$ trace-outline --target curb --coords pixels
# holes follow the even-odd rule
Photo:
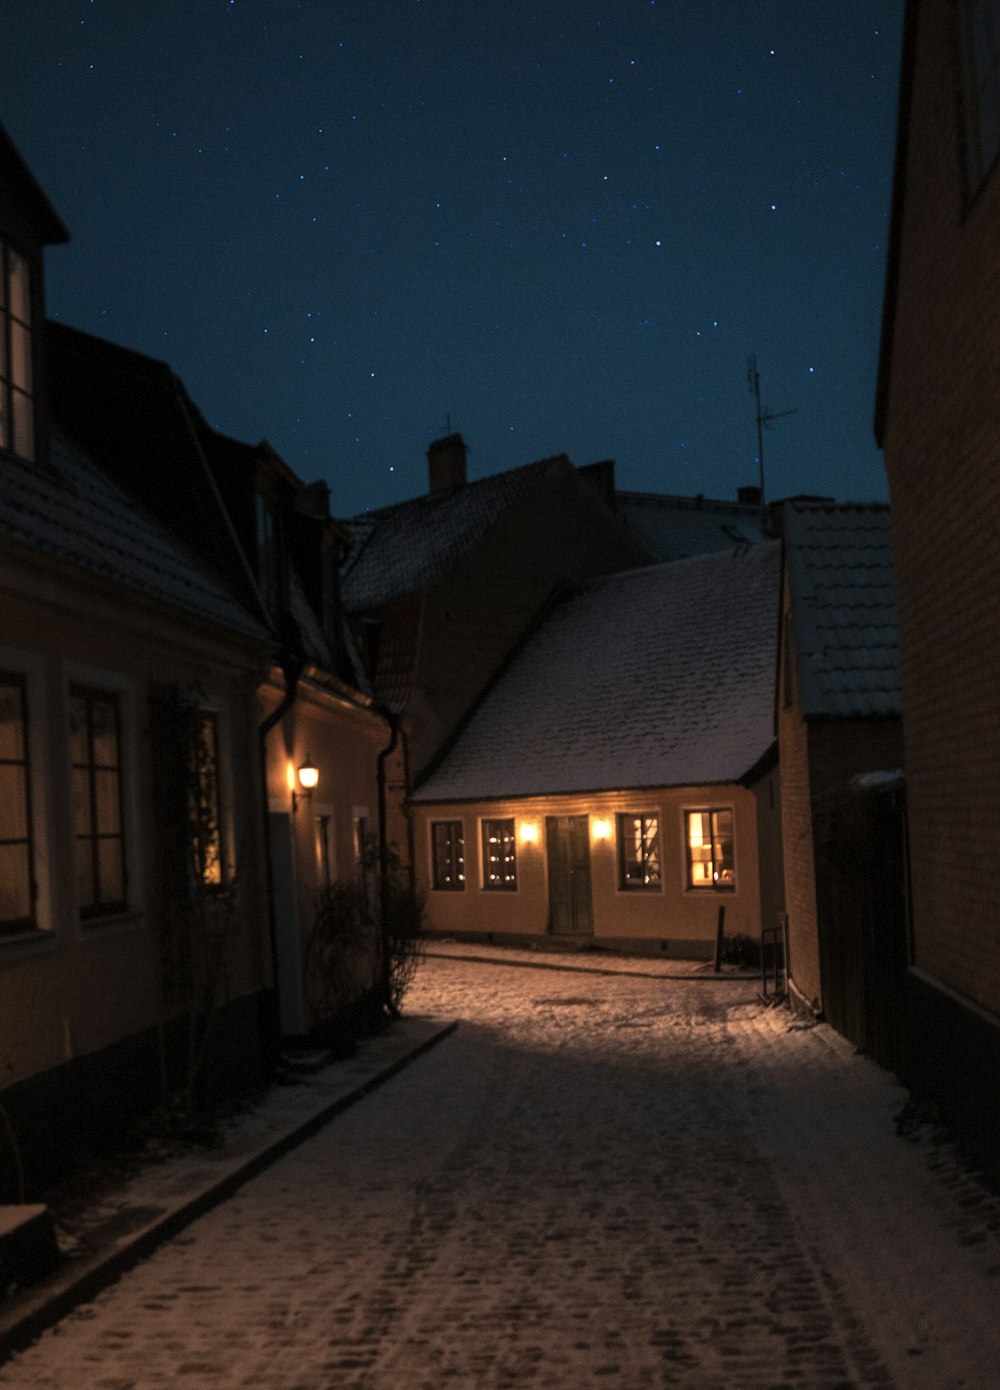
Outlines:
[[[432,950],[426,950],[425,957],[506,967],[614,976],[636,977],[666,981],[706,981],[712,983],[731,981],[746,983],[759,982],[759,972],[666,973],[632,968],[618,969],[596,965],[565,964],[551,960],[504,959],[497,957]]]
[[[439,1027],[399,1055],[240,1162],[222,1176],[138,1230],[112,1252],[95,1257],[88,1265],[70,1274],[58,1274],[16,1296],[18,1303],[23,1299],[27,1306],[12,1310],[6,1318],[0,1304],[0,1366],[81,1304],[89,1301],[168,1240],[235,1193],[241,1187],[327,1125],[332,1119],[344,1112],[458,1029],[457,1020]]]

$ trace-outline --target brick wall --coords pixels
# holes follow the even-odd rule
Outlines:
[[[894,337],[883,443],[893,506],[917,966],[992,1012],[1000,1013],[1000,959],[994,865],[1000,831],[1000,640],[1000,252],[1000,169],[995,168],[971,201],[966,197],[958,120],[961,104],[953,5],[944,0],[927,0],[919,8]]]

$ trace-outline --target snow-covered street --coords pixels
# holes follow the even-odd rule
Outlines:
[[[754,982],[680,978],[654,961],[589,970],[583,957],[546,970],[499,954],[495,961],[428,958],[407,1000],[408,1013],[460,1018],[461,1028],[0,1370],[0,1386],[128,1390],[151,1386],[482,1390],[486,1387],[678,1386],[701,1390],[843,1390],[893,1385],[902,1390],[993,1389],[1000,1381],[1000,1208],[926,1132],[901,1138],[895,1126],[906,1092],[824,1026],[803,1027],[759,1002]]]

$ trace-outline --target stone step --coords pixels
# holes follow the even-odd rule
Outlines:
[[[46,1206],[39,1204],[16,1204],[12,1205],[0,1205],[0,1297],[13,1285],[23,1286],[37,1281],[55,1269],[60,1258],[51,1214]]]

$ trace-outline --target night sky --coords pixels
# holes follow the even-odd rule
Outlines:
[[[884,500],[887,488],[872,422],[891,180],[902,0],[389,0],[5,0],[0,47],[0,118],[70,231],[72,243],[46,253],[49,314],[170,363],[212,424],[247,441],[266,437],[303,478],[327,477],[339,516],[424,492],[427,443],[452,428],[465,434],[474,478],[564,451],[578,464],[614,457],[621,487],[734,498],[737,485],[757,482],[755,406],[747,384],[747,357],[757,354],[765,407],[789,414],[764,435],[767,495],[822,491],[849,500]]]

